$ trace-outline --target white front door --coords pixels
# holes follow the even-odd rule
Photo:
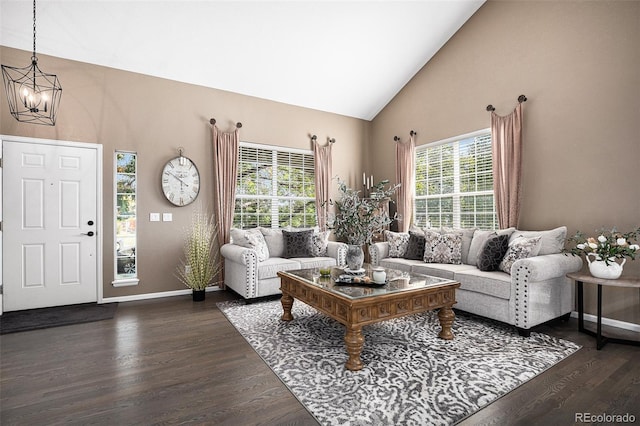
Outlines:
[[[98,150],[93,144],[86,148],[81,144],[65,145],[17,142],[5,139],[2,144],[3,154],[3,269],[3,308],[8,311],[91,302],[97,301],[98,293],[98,172]]]

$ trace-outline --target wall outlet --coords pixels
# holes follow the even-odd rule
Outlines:
[[[162,218],[163,221],[166,222],[171,222],[172,220],[172,213],[163,213]]]
[[[149,218],[150,222],[159,222],[160,220],[160,213],[150,213]]]

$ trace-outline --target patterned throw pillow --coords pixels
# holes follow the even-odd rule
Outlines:
[[[449,233],[443,234],[433,231],[425,230],[425,244],[423,260],[428,263],[459,264],[461,263],[462,237],[462,233]]]
[[[262,233],[259,229],[255,228],[246,230],[234,229],[231,230],[231,236],[233,243],[244,247],[254,249],[257,254],[258,261],[266,261],[269,257],[269,253],[267,245]]]
[[[284,251],[283,256],[284,258],[305,257],[312,257],[311,248],[311,241],[314,232],[313,228],[308,230],[300,231],[288,231],[284,230],[282,231],[284,240]]]
[[[400,258],[404,256],[407,250],[409,241],[409,233],[398,233],[385,230],[384,235],[386,240],[389,244],[389,257],[394,258]]]
[[[425,236],[423,232],[419,232],[409,231],[409,239],[406,252],[402,258],[413,260],[422,260],[424,256],[425,242]]]
[[[329,239],[330,231],[324,231],[322,232],[317,232],[313,233],[311,240],[311,245],[310,247],[311,255],[315,257],[326,256]]]
[[[519,237],[514,239],[509,244],[507,252],[500,264],[499,268],[506,273],[511,274],[511,269],[515,261],[526,258],[531,257],[542,237],[537,237],[531,238]]]
[[[500,264],[508,249],[509,235],[493,235],[488,238],[484,244],[478,257],[477,264],[478,269],[482,271],[495,271],[499,269]]]

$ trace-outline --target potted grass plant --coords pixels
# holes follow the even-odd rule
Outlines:
[[[176,275],[183,284],[192,289],[193,301],[204,301],[206,287],[216,284],[215,280],[221,276],[222,264],[218,240],[218,229],[213,216],[198,208],[193,214],[190,226],[184,232],[183,256],[176,270]]]

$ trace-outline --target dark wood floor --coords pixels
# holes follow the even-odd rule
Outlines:
[[[230,292],[207,293],[207,301],[194,303],[189,296],[121,303],[114,319],[91,323],[0,336],[1,363],[0,380],[0,425],[98,424],[113,425],[180,424],[253,425],[316,425],[315,420],[262,361],[216,307],[216,302],[236,298]],[[577,333],[576,320],[542,326],[537,330],[573,341],[584,346],[580,351],[464,421],[463,425],[496,424],[500,425],[537,424],[569,425],[575,423],[575,413],[608,414],[633,414],[640,423],[640,347],[611,344],[596,352],[593,337]]]

